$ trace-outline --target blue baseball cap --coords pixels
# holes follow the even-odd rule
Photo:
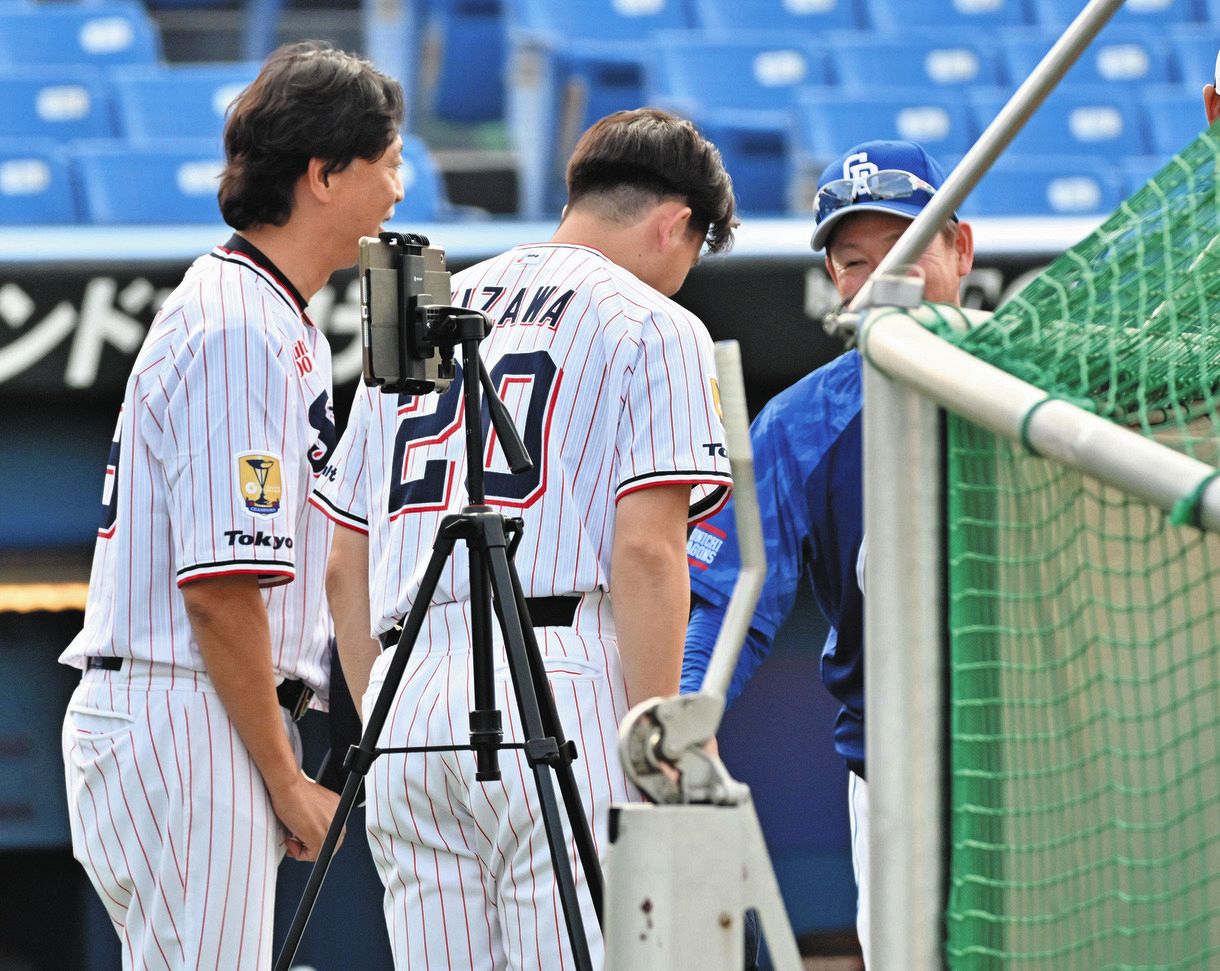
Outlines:
[[[942,186],[945,177],[939,165],[921,145],[907,141],[874,140],[855,145],[825,168],[820,177],[813,207],[816,223],[811,243],[814,250],[823,249],[836,224],[847,215],[866,211],[881,211],[912,219],[920,213],[935,191]]]

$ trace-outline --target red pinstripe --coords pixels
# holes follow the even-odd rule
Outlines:
[[[207,932],[208,905],[210,901],[211,871],[213,856],[213,829],[210,822],[207,833],[205,881],[203,896],[203,909],[201,919],[201,929],[196,957],[196,965],[201,967],[202,951]],[[213,736],[209,712],[204,708],[203,712],[206,729],[208,756],[208,804],[215,804],[213,788],[214,783]],[[188,720],[187,729],[189,735],[190,729]]]

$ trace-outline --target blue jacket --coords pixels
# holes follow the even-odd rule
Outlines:
[[[750,427],[768,564],[767,577],[729,693],[730,704],[770,650],[774,638],[790,614],[801,577],[806,575],[831,629],[822,650],[821,672],[824,685],[842,704],[835,726],[834,746],[852,770],[864,776],[863,597],[857,578],[857,562],[863,537],[861,408],[862,372],[859,354],[851,350],[797,382],[769,402]],[[693,531],[687,546],[694,606],[683,663],[682,691],[694,692],[701,686],[716,636],[740,566],[732,503]]]

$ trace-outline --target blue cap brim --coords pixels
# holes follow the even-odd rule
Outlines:
[[[845,217],[862,212],[872,211],[888,213],[912,220],[917,217],[925,206],[904,200],[877,200],[875,201],[854,203],[833,212],[817,225],[811,239],[811,246],[815,251],[823,249],[826,241],[836,224]]]

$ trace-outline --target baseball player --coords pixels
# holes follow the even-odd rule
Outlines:
[[[261,969],[271,965],[275,870],[283,854],[311,860],[319,849],[339,799],[303,775],[295,720],[327,686],[329,625],[324,602],[324,576],[331,526],[306,500],[336,444],[329,349],[304,308],[334,270],[355,263],[360,236],[377,233],[403,195],[399,173],[403,103],[401,87],[353,56],[307,42],[278,50],[235,103],[225,127],[226,166],[220,181],[219,207],[236,234],[194,263],[157,315],[129,379],[112,447],[83,630],[59,659],[84,671],[64,719],[63,748],[74,853],[88,873],[121,939],[125,968]]]
[[[768,564],[766,583],[728,695],[730,704],[768,653],[773,640],[790,613],[801,577],[807,577],[831,629],[822,652],[821,671],[826,688],[842,703],[834,731],[835,748],[848,764],[853,861],[859,892],[858,929],[867,960],[867,797],[864,744],[862,447],[861,436],[862,373],[860,356],[854,349],[806,376],[768,403],[750,427]],[[827,271],[844,301],[850,301],[944,180],[940,168],[922,147],[909,142],[873,141],[854,146],[822,172],[815,204],[814,250],[824,249]],[[682,688],[687,693],[699,690],[740,564],[731,506],[693,531],[688,548],[693,604],[683,665]],[[960,283],[973,262],[972,230],[952,218],[916,263],[925,279],[925,300],[958,304]]]
[[[582,136],[567,169],[569,203],[551,241],[519,246],[453,277],[454,302],[488,313],[495,327],[481,345],[482,357],[534,460],[534,472],[511,476],[494,441],[485,453],[487,504],[526,521],[515,559],[564,731],[580,750],[575,772],[596,842],[604,849],[609,804],[633,797],[617,756],[617,726],[630,703],[677,691],[689,595],[684,551],[687,527],[719,506],[731,485],[717,410],[711,342],[700,320],[671,301],[705,245],[713,252],[728,246],[735,223],[732,187],[717,150],[687,122],[655,109],[608,115]],[[532,776],[519,750],[501,752],[502,782],[479,783],[470,752],[380,756],[367,778],[369,840],[386,890],[385,913],[397,968],[557,969],[571,966],[572,957]],[[394,397],[363,389],[316,500],[339,523],[327,581],[345,673],[370,712],[392,652],[381,653],[369,630],[394,644],[393,627],[410,610],[441,518],[464,507],[466,462],[460,389],[456,381],[444,395]],[[472,698],[468,562],[459,551],[441,580],[379,740],[385,747],[466,742]],[[507,740],[521,740],[520,722],[496,630],[496,689]],[[579,892],[594,966],[602,966],[602,941],[587,892]]]

